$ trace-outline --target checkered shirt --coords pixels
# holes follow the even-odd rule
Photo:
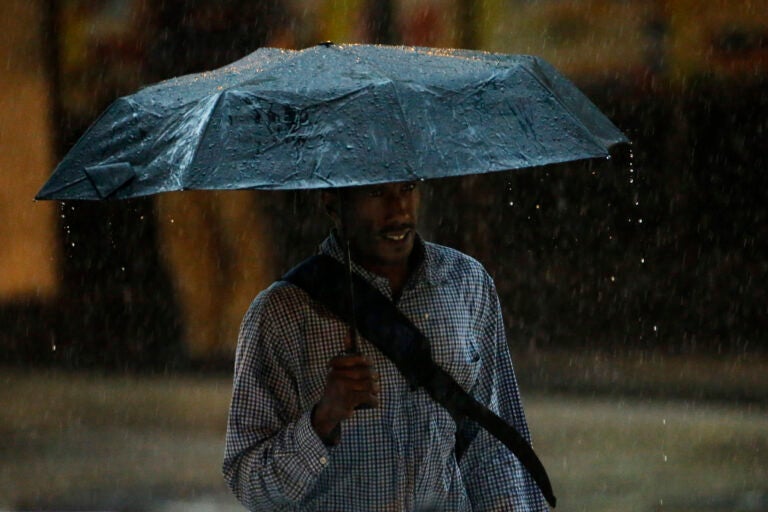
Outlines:
[[[459,463],[454,456],[456,424],[448,412],[430,398],[423,389],[412,390],[393,363],[362,337],[359,348],[381,375],[380,407],[356,411],[353,417],[343,422],[338,446],[325,446],[311,426],[309,414],[323,393],[329,360],[342,352],[348,327],[296,286],[280,280],[257,296],[243,320],[236,355],[233,391],[226,440],[223,474],[235,495],[250,511],[538,511],[549,510],[531,477],[506,447],[471,421],[464,424],[477,432]],[[460,252],[417,239],[417,249],[423,256],[395,304],[430,340],[433,359],[479,400],[529,437],[528,430],[505,337],[498,298],[493,281],[478,262]],[[354,264],[353,270],[391,299],[388,281]],[[320,251],[343,261],[343,253],[332,235],[321,244]]]

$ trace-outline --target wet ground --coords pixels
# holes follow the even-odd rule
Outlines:
[[[707,372],[707,384],[721,376],[723,390],[705,397],[694,385],[686,391],[681,380],[696,380],[677,365],[656,364],[661,368],[654,387],[648,374],[640,392],[631,371],[637,362],[569,358],[523,362],[517,366],[522,381],[530,386],[525,401],[537,449],[552,478],[561,511],[768,511],[768,402],[762,392],[767,385],[764,362],[739,362],[739,371],[733,370],[735,362],[701,362],[691,375]],[[121,511],[228,511],[241,510],[226,490],[219,473],[230,388],[229,376],[103,376],[45,370],[27,371],[16,368],[0,368],[0,511],[42,510]],[[563,383],[570,378],[577,392],[566,392]],[[547,386],[542,377],[546,372],[556,373]],[[591,374],[573,368],[591,368]]]

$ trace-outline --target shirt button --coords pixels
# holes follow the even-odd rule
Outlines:
[[[326,465],[328,461],[326,457],[325,456],[321,456],[323,457],[320,457],[319,461],[321,465]]]

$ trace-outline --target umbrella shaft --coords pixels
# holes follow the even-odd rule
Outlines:
[[[359,354],[359,349],[358,332],[356,318],[356,310],[354,289],[352,276],[353,272],[352,268],[351,249],[351,245],[345,220],[344,203],[343,193],[339,189],[338,195],[340,222],[344,244],[345,264],[347,271],[346,275],[350,309],[351,315],[351,322],[349,327],[350,343],[345,352],[351,354]]]

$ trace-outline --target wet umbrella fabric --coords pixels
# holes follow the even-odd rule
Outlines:
[[[185,189],[303,189],[341,187],[474,174],[531,167],[590,158],[607,157],[610,146],[627,141],[623,134],[572,84],[540,58],[460,50],[443,50],[427,48],[324,44],[298,51],[263,48],[219,70],[173,78],[116,100],[76,143],[38,194],[37,199],[122,199]]]

